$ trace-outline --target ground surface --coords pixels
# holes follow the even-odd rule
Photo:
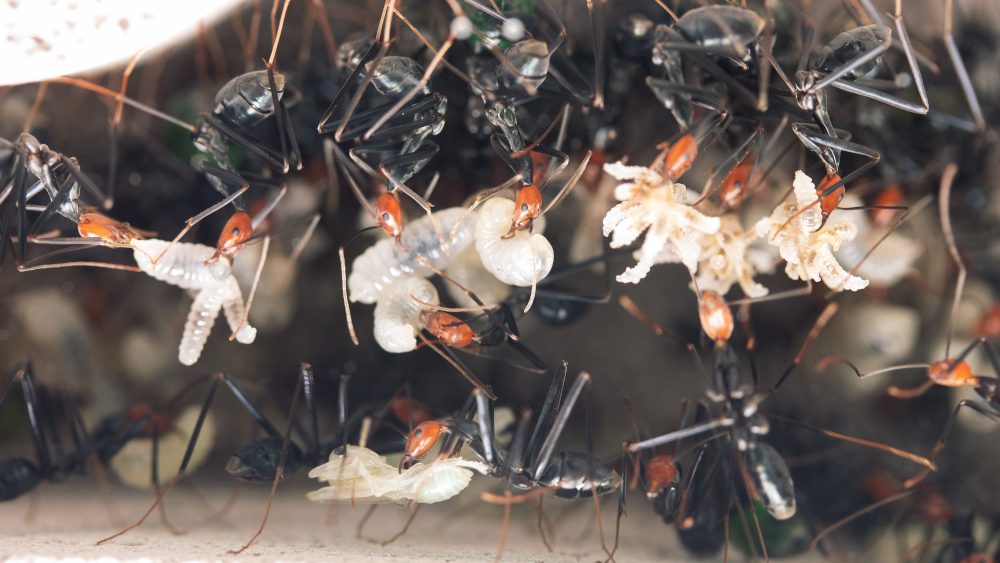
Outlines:
[[[171,534],[155,512],[145,525],[108,544],[96,547],[94,543],[116,531],[99,497],[86,482],[76,490],[43,485],[33,524],[25,521],[32,508],[28,497],[6,504],[0,515],[0,562],[73,560],[108,562],[146,560],[169,562],[212,561],[344,561],[348,562],[443,561],[451,563],[493,561],[500,541],[501,508],[478,501],[478,492],[469,490],[457,500],[423,507],[409,532],[390,546],[382,546],[372,540],[386,540],[402,528],[409,511],[391,506],[379,506],[364,529],[366,539],[355,539],[356,526],[369,507],[340,506],[333,514],[334,523],[326,525],[330,512],[327,505],[312,504],[303,498],[304,489],[291,486],[280,490],[264,535],[240,557],[226,553],[246,542],[259,524],[267,498],[264,489],[244,489],[223,519],[211,522],[212,514],[227,502],[229,489],[202,491],[204,502],[190,489],[173,491],[168,498],[168,518],[173,525],[187,532],[181,536]],[[535,529],[537,503],[531,502],[514,510],[503,561],[599,562],[607,559],[601,548],[591,503],[545,500],[545,513],[554,552],[549,554]],[[646,505],[635,502],[629,506],[630,518],[623,520],[618,562],[691,560],[679,546],[674,532],[662,524]],[[124,519],[133,522],[148,506],[150,496],[115,490],[115,502]],[[608,545],[613,541],[615,498],[606,498],[601,507]],[[743,560],[741,554],[730,560]]]

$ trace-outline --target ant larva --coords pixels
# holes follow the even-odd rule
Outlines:
[[[950,217],[950,196],[952,184],[958,171],[957,165],[949,164],[942,175],[939,198],[940,223],[949,253],[959,269],[959,273],[952,308],[943,360],[932,363],[910,364],[888,367],[862,374],[849,360],[836,356],[830,356],[821,360],[817,366],[817,370],[823,370],[832,363],[841,363],[847,365],[861,378],[896,370],[912,368],[925,368],[928,380],[914,389],[902,389],[892,385],[888,390],[889,395],[902,399],[910,399],[922,395],[935,385],[951,387],[971,386],[985,402],[966,399],[959,401],[946,421],[943,431],[929,458],[932,463],[947,444],[947,439],[959,413],[964,406],[993,420],[1000,420],[1000,388],[997,377],[977,376],[965,359],[979,344],[985,347],[995,373],[1000,377],[1000,355],[993,344],[985,337],[977,338],[955,358],[951,358],[950,348],[966,278],[967,272],[956,245]],[[904,487],[910,489],[930,473],[930,469],[926,469],[905,482]]]

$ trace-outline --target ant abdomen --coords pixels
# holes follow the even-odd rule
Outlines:
[[[259,70],[240,75],[229,81],[216,95],[214,113],[233,124],[244,127],[253,126],[274,114],[274,102],[266,70]],[[274,73],[275,85],[279,100],[282,96],[285,82],[284,76],[278,73]]]
[[[38,467],[25,458],[12,458],[12,459],[0,461],[0,502],[13,500],[33,490],[41,482],[42,474]]]
[[[254,483],[269,483],[274,480],[281,456],[284,438],[280,436],[270,436],[255,441],[242,447],[231,456],[226,466],[226,471],[238,480]],[[303,458],[303,453],[296,444],[290,442],[283,472],[286,477],[295,473],[301,465]]]

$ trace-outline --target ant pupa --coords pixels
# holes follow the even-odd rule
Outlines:
[[[984,337],[977,338],[955,358],[951,358],[950,347],[967,274],[966,268],[958,251],[950,218],[950,195],[953,181],[958,171],[957,165],[949,164],[942,175],[939,198],[940,221],[948,250],[959,271],[948,329],[948,333],[943,360],[932,363],[909,364],[889,367],[862,374],[849,360],[835,356],[825,357],[817,366],[818,371],[824,369],[832,363],[841,363],[850,367],[861,378],[896,370],[914,368],[926,369],[927,381],[914,389],[902,389],[892,385],[888,391],[891,396],[902,399],[911,399],[923,394],[935,385],[951,387],[971,386],[984,402],[968,399],[960,400],[946,421],[943,432],[934,447],[929,458],[932,464],[946,445],[949,434],[960,411],[964,406],[993,420],[1000,420],[1000,388],[997,377],[977,376],[965,359],[981,344],[986,348],[990,361],[996,375],[1000,377],[1000,355],[993,344]],[[930,473],[930,469],[926,469],[906,481],[905,488],[912,488]]]

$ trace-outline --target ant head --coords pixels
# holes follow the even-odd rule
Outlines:
[[[679,479],[679,472],[678,467],[672,456],[665,454],[656,454],[646,466],[644,477],[647,484],[647,495],[655,497],[664,489],[675,481],[675,479]]]
[[[451,347],[461,348],[469,345],[472,341],[474,334],[469,325],[452,315],[441,311],[434,311],[436,312],[424,313],[424,322],[427,329],[439,339],[446,344]]]
[[[220,256],[225,256],[231,260],[237,251],[241,249],[252,235],[253,231],[252,223],[248,213],[244,211],[237,211],[229,220],[224,227],[217,243],[216,251],[206,264],[216,262]]]
[[[513,237],[516,231],[529,229],[533,221],[541,214],[542,201],[542,197],[540,192],[536,186],[532,185],[527,185],[520,190],[515,200],[514,210],[512,216],[512,223],[510,231],[500,238],[509,239]]]
[[[397,468],[401,471],[410,467],[414,461],[418,460],[425,456],[435,444],[442,433],[448,432],[448,428],[443,424],[433,421],[427,421],[418,425],[407,438],[408,442],[403,455]]]
[[[903,205],[905,194],[901,187],[896,184],[892,184],[880,192],[872,205],[876,207],[897,206]],[[875,224],[881,227],[888,227],[892,222],[895,217],[897,212],[891,209],[876,209],[872,211],[872,219]]]
[[[817,188],[817,194],[822,198],[820,203],[824,220],[824,223],[829,216],[839,205],[845,194],[845,186],[842,185],[826,196],[821,195],[828,187],[833,185],[841,180],[840,176],[836,174],[829,174],[822,180]]]
[[[717,346],[723,346],[728,340],[734,329],[734,323],[730,307],[720,295],[713,291],[707,290],[702,292],[699,307],[699,315],[702,328],[709,338],[716,342]]]
[[[690,134],[686,134],[669,148],[664,164],[664,166],[667,177],[672,181],[677,179],[683,175],[691,166],[698,153],[698,148],[693,136]]]
[[[119,222],[96,212],[81,213],[78,225],[79,234],[83,237],[101,239],[104,245],[114,247],[129,247],[133,239],[142,240],[144,237],[127,223]]]
[[[985,336],[988,340],[993,341],[1000,337],[1000,305],[992,304],[977,322],[975,328],[975,337],[981,337]]]
[[[388,236],[392,237],[399,241],[403,228],[403,220],[401,208],[395,197],[388,193],[381,194],[376,203],[375,209],[376,213],[376,220]]]
[[[968,384],[974,386],[979,384],[979,379],[973,375],[972,369],[967,362],[963,360],[956,365],[956,360],[952,359],[948,359],[932,364],[928,369],[928,377],[936,383],[940,385],[951,387],[956,387]]]
[[[747,184],[754,166],[754,160],[752,155],[749,156],[729,174],[723,183],[720,189],[720,196],[724,208],[731,209],[737,207],[742,200],[746,195]]]

